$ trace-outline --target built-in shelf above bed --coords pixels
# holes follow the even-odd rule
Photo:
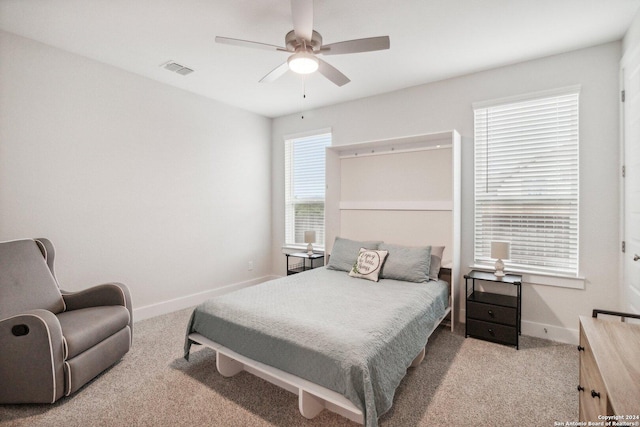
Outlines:
[[[338,153],[341,158],[387,154],[401,152],[424,151],[422,150],[442,148],[453,144],[453,133],[457,134],[456,130],[442,132],[409,136],[370,141],[329,147],[333,150]]]
[[[330,253],[336,236],[360,240],[380,240],[390,243],[415,246],[428,245],[442,245],[446,247],[443,262],[451,264],[453,290],[460,277],[460,231],[461,157],[460,150],[461,138],[456,130],[409,136],[327,147],[326,153],[325,242],[326,251]]]

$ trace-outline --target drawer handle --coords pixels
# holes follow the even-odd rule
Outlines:
[[[494,333],[493,329],[489,328],[488,331],[491,336],[495,336],[495,331]]]
[[[489,309],[488,311],[488,315],[493,318],[494,316],[495,318],[495,315],[493,311]]]
[[[585,349],[583,346],[579,345],[577,347],[578,351],[584,351]]]
[[[596,390],[591,390],[591,396],[594,398],[598,397],[599,399],[600,397],[600,393],[595,391]]]
[[[580,385],[578,385],[577,388],[578,391],[580,392],[585,390],[584,387],[583,387]]]

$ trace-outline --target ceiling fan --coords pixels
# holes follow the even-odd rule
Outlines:
[[[319,58],[318,55],[334,55],[365,52],[389,49],[390,41],[388,36],[384,36],[351,40],[324,45],[322,43],[322,36],[317,32],[313,30],[313,0],[291,0],[293,24],[294,29],[285,35],[285,47],[262,43],[218,36],[214,40],[219,43],[292,53],[288,60],[274,69],[262,78],[259,82],[272,82],[281,76],[289,69],[300,74],[308,74],[317,71],[338,86],[343,86],[351,80],[331,65]]]

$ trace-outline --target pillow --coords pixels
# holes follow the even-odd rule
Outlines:
[[[385,279],[391,279],[412,282],[425,282],[429,281],[429,277],[431,260],[431,246],[413,247],[382,243],[379,247],[380,250],[385,250],[389,252],[389,256],[384,266],[381,277]]]
[[[361,248],[358,255],[357,259],[349,273],[351,277],[361,278],[373,281],[378,282],[380,273],[388,253],[387,251],[377,250],[372,250]]]
[[[327,269],[345,271],[349,272],[352,268],[358,257],[360,248],[363,248],[376,250],[381,242],[377,241],[371,241],[365,242],[336,237],[334,243]]]
[[[443,252],[445,248],[444,246],[431,246],[431,263],[430,267],[429,276],[431,280],[438,280],[440,270],[442,261]]]

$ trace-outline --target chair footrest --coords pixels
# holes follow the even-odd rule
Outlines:
[[[131,341],[131,334],[130,329],[128,326],[93,347],[73,358],[65,362],[65,396],[75,392],[97,375],[121,359],[129,350]]]

